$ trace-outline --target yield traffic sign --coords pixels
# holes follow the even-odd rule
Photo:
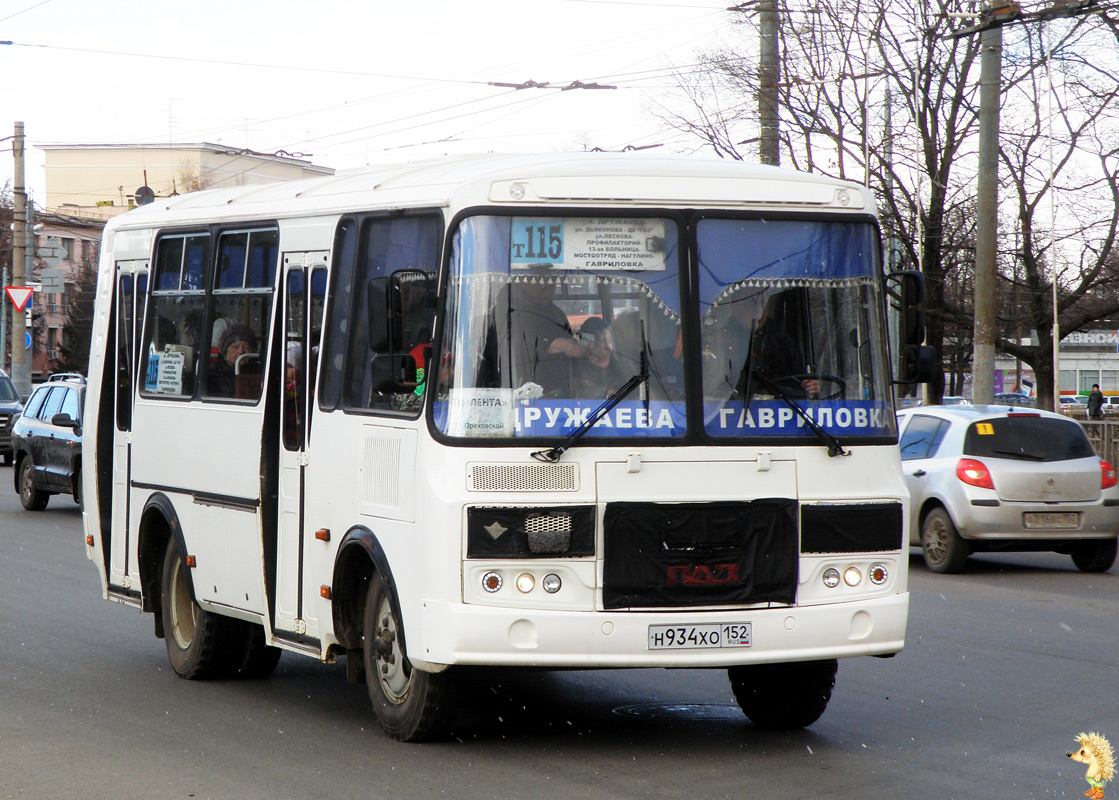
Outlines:
[[[14,286],[6,286],[5,292],[15,307],[16,312],[23,312],[27,306],[28,302],[34,291],[32,287]]]

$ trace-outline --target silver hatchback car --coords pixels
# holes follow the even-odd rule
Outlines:
[[[1115,561],[1119,528],[1119,481],[1114,467],[1097,456],[1079,423],[1062,415],[1033,409],[1016,409],[1005,406],[928,406],[898,412],[903,473],[911,495],[910,545],[921,546],[927,566],[936,573],[960,572],[971,552],[1003,550],[1033,551],[1046,550],[1069,554],[1079,569],[1090,572],[1107,571]]]

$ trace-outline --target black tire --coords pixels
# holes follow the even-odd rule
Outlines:
[[[932,572],[943,574],[957,573],[962,571],[970,554],[970,549],[966,541],[960,537],[950,517],[944,508],[938,506],[927,513],[921,522],[921,544],[925,563]]]
[[[1105,572],[1110,569],[1116,560],[1117,552],[1117,540],[1113,539],[1096,542],[1085,542],[1078,545],[1071,554],[1073,561],[1077,568],[1084,572],[1095,573]]]
[[[363,624],[363,658],[368,692],[379,723],[389,736],[400,741],[422,741],[441,735],[446,722],[449,675],[445,672],[435,674],[412,668],[403,651],[400,640],[401,627],[393,611],[388,591],[379,575],[374,575],[368,587]]]
[[[78,504],[80,509],[84,510],[84,507],[82,491],[82,476],[80,470],[75,473],[73,480],[74,482],[74,491],[73,495],[74,501]]]
[[[826,709],[834,687],[838,666],[837,660],[832,660],[741,666],[728,668],[728,676],[738,705],[754,725],[771,730],[793,730],[806,727],[816,722]]]
[[[49,494],[34,485],[34,462],[29,453],[21,460],[19,475],[19,492],[21,503],[26,510],[33,511],[39,511],[46,508],[49,498]]]
[[[3,455],[3,464],[7,466],[12,464],[14,459],[13,453],[9,452],[4,454]]]
[[[240,668],[237,673],[238,677],[249,679],[261,679],[269,677],[275,669],[282,654],[282,649],[265,644],[265,632],[262,626],[249,623],[244,623],[244,655]]]
[[[194,600],[189,572],[177,542],[171,539],[166,550],[161,578],[163,631],[169,661],[176,674],[187,679],[226,678],[237,672],[245,657],[244,643],[245,631],[241,621],[208,612],[200,608]]]

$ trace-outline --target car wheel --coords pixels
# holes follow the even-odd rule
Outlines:
[[[1085,542],[1078,545],[1072,553],[1073,562],[1081,571],[1093,573],[1106,572],[1114,564],[1117,554],[1117,540],[1112,539],[1098,542]]]
[[[959,535],[950,517],[944,508],[938,507],[929,511],[921,522],[921,542],[925,563],[931,571],[942,574],[957,573],[963,570],[969,555],[969,546]]]
[[[836,659],[821,661],[769,664],[729,667],[728,674],[735,698],[745,715],[757,726],[773,730],[793,730],[806,727],[818,720],[825,710],[834,687],[838,664]]]
[[[37,488],[34,482],[34,463],[31,456],[27,455],[21,460],[19,478],[19,491],[21,503],[26,510],[37,511],[45,509],[49,499],[49,494]]]

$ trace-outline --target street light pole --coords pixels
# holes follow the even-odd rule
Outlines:
[[[13,150],[14,158],[13,187],[13,235],[12,286],[26,286],[26,263],[27,197],[25,185],[24,132],[24,123],[18,120],[14,125]],[[16,312],[12,314],[11,341],[11,378],[20,397],[27,397],[31,391],[30,371],[24,342],[26,334],[25,316]]]
[[[977,218],[974,295],[973,396],[975,404],[991,404],[994,398],[995,310],[997,255],[999,118],[1001,71],[1002,31],[1000,26],[992,26],[981,32],[979,135],[979,157],[977,183]]]

